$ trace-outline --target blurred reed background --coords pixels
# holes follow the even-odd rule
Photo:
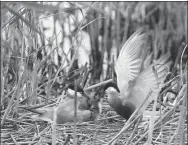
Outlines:
[[[176,87],[176,92],[179,92],[183,85],[187,83],[187,79],[186,75],[187,69],[187,6],[187,2],[1,2],[1,115],[1,125],[8,125],[13,122],[15,126],[15,122],[10,119],[19,118],[18,111],[19,104],[29,105],[49,103],[54,96],[58,96],[62,91],[62,87],[69,81],[70,82],[77,78],[76,72],[80,72],[87,62],[87,67],[91,73],[85,85],[90,86],[111,78],[112,75],[111,66],[116,59],[122,46],[129,36],[139,28],[144,27],[149,36],[147,48],[148,54],[152,54],[151,60],[155,60],[165,53],[170,52],[172,56],[173,65],[169,69],[173,74],[172,78],[176,76],[182,76],[176,83],[178,87]]]

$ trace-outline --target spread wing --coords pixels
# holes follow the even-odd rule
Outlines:
[[[136,76],[137,77],[140,72],[141,64],[142,63],[141,54],[142,48],[144,47],[146,40],[145,41],[146,36],[145,34],[141,34],[142,30],[143,29],[140,29],[133,34],[131,36],[125,43],[122,48],[119,54],[119,56],[116,63],[115,69],[117,76],[117,81],[118,87],[120,90],[120,92],[123,92],[128,89],[128,85],[129,81],[134,80]]]
[[[151,95],[147,101],[142,109],[144,109],[144,111],[149,104],[149,103],[157,97],[157,92],[160,90],[163,80],[168,72],[168,69],[171,63],[172,62],[168,61],[170,54],[166,54],[157,60],[154,64],[155,65],[150,65],[149,67],[145,68],[143,72],[137,77],[135,85],[132,90],[130,98],[136,105],[137,106],[141,105],[148,93],[149,93],[150,89],[152,90],[152,94]],[[152,67],[154,66],[157,73],[157,76],[155,73]]]

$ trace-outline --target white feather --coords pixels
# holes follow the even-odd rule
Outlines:
[[[145,34],[141,34],[142,30],[143,29],[140,29],[137,31],[126,41],[121,50],[118,58],[116,64],[115,70],[117,75],[117,80],[119,90],[120,88],[120,92],[128,91],[127,90],[129,81],[133,80],[137,77],[140,72],[141,65],[142,63],[142,59],[140,58],[142,49],[143,49],[146,42],[145,39],[146,38]]]
[[[166,62],[170,56],[171,55],[167,54],[163,56],[161,56],[163,57],[156,61],[156,63],[160,63],[161,65],[156,67],[157,76],[156,77],[152,69],[153,65],[153,64],[148,67],[143,71],[140,74],[136,79],[135,85],[132,87],[131,92],[131,93],[128,98],[131,103],[132,100],[136,106],[140,106],[145,98],[146,98],[148,93],[149,93],[150,89],[152,90],[152,93],[148,100],[147,100],[145,104],[141,109],[140,111],[142,111],[146,109],[146,108],[152,100],[153,101],[157,96],[157,92],[160,91],[161,87],[163,84],[163,80],[166,75],[168,72],[167,66],[171,65],[170,64],[170,62],[166,63]],[[125,101],[124,102],[125,104]]]
[[[157,93],[160,89],[160,84],[157,83],[160,82],[161,83],[168,71],[167,66],[171,65],[169,64],[171,63],[166,63],[170,56],[171,55],[167,54],[163,56],[155,62],[155,65],[150,65],[147,63],[148,66],[141,72],[141,66],[143,62],[141,52],[144,47],[146,42],[145,37],[146,39],[146,35],[142,34],[141,35],[142,29],[140,29],[137,31],[126,41],[121,50],[119,56],[117,60],[115,69],[117,76],[117,84],[120,91],[120,98],[124,106],[127,102],[127,101],[133,104],[137,107],[139,107],[151,89],[153,92],[152,94],[146,103],[141,110],[145,110],[149,103],[157,97]],[[157,78],[151,67],[155,66],[155,67],[157,74]],[[111,100],[111,97],[108,98]],[[156,65],[159,64],[161,65]]]

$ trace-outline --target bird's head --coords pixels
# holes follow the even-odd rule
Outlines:
[[[109,105],[115,110],[118,114],[126,119],[128,119],[133,112],[134,112],[135,108],[132,104],[128,102],[124,104],[124,102],[126,99],[126,97],[122,96],[121,98],[121,94],[119,89],[116,83],[114,82],[109,82],[111,83],[107,83],[104,87],[104,92],[106,92],[108,100]]]
[[[112,93],[120,93],[120,91],[117,85],[118,84],[114,82],[111,82],[107,83],[104,87],[104,92],[108,94],[107,95],[111,94]]]

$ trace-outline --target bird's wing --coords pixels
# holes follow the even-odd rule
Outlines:
[[[137,77],[140,72],[141,64],[142,63],[141,54],[142,49],[144,46],[146,42],[146,35],[144,34],[140,34],[142,33],[142,29],[140,29],[134,33],[125,43],[122,48],[119,54],[119,56],[116,63],[115,69],[117,76],[117,81],[118,87],[120,90],[120,92],[124,91],[128,89],[128,85],[129,81],[134,80],[136,76]]]
[[[68,99],[70,100],[66,100],[66,102],[58,104],[60,105],[55,109],[56,116],[57,115],[55,119],[56,119],[57,124],[62,124],[68,122],[72,122],[74,119],[74,99]],[[78,104],[76,105],[79,105],[79,101]]]
[[[50,107],[48,108],[44,108],[46,109],[40,110],[44,113],[32,115],[31,118],[35,120],[39,120],[48,121],[50,123],[54,122],[53,121],[54,115],[54,108]]]
[[[157,98],[157,93],[161,88],[161,86],[163,82],[163,80],[168,72],[171,62],[169,61],[168,60],[170,56],[170,54],[166,54],[157,60],[154,65],[151,65],[147,68],[137,77],[135,85],[132,89],[133,89],[131,93],[131,101],[135,103],[137,107],[142,104],[142,103],[147,96],[151,88],[152,93],[151,95],[145,104],[143,108],[145,111],[145,109],[151,101],[155,99],[156,96]],[[153,66],[155,67],[155,71],[153,70]],[[156,74],[155,72],[156,70]]]

